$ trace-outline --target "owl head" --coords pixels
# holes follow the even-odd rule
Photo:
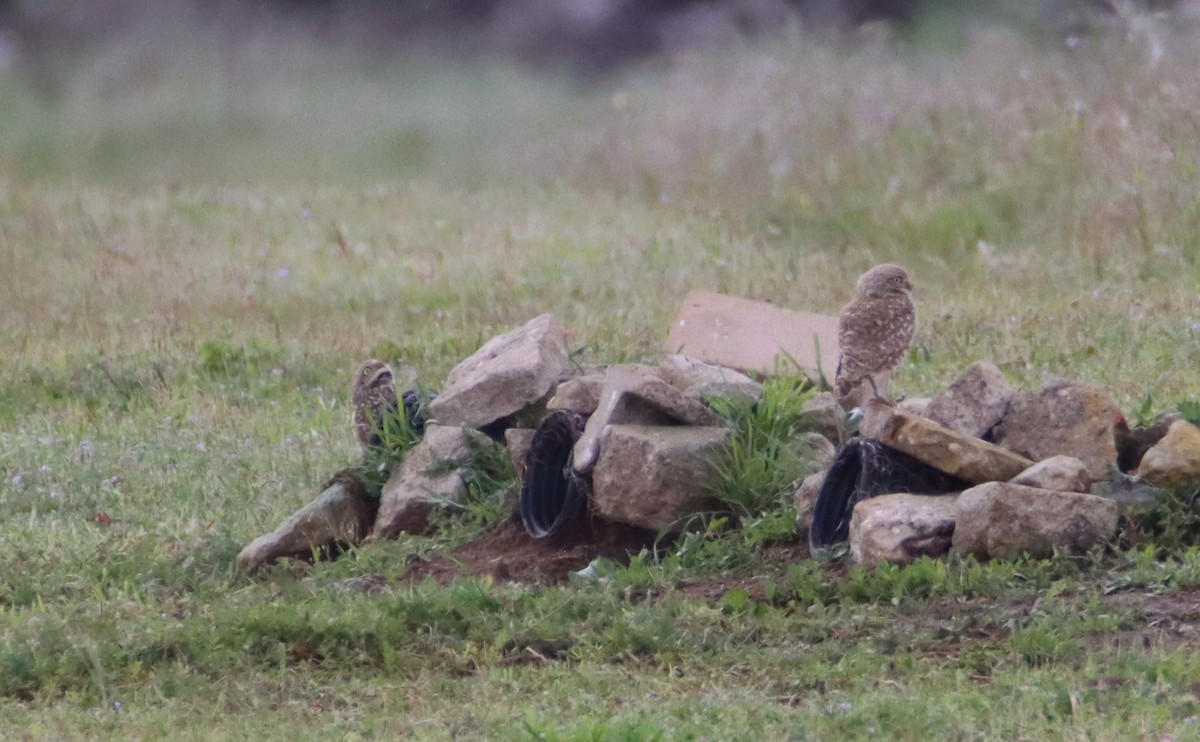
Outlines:
[[[903,294],[912,291],[913,287],[907,273],[903,267],[893,264],[882,264],[876,266],[860,276],[856,285],[858,293],[869,296],[880,297],[892,294]]]
[[[388,363],[375,359],[371,359],[362,363],[356,375],[353,389],[355,401],[363,399],[366,395],[375,390],[385,387],[394,385],[394,374]]]

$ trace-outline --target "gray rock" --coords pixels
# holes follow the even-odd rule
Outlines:
[[[1053,491],[1005,482],[992,482],[969,489],[960,495],[957,507],[957,523],[953,537],[953,548],[961,554],[972,554],[982,559],[1028,554],[1038,558],[1049,558],[1057,548],[1081,554],[1115,536],[1118,519],[1118,508],[1114,500],[1087,494]]]
[[[1116,462],[1115,430],[1119,421],[1124,419],[1120,411],[1104,392],[1097,387],[1072,381],[1056,381],[1048,384],[1038,391],[1018,393],[1014,395],[1002,420],[992,431],[997,444],[1035,460],[1041,460],[1059,454],[1072,456],[1084,462],[1093,480],[1104,478],[1108,465]]]
[[[1093,480],[1083,462],[1073,457],[1058,455],[1038,462],[1009,481],[1013,483],[1043,489],[1084,493],[1088,492]]]
[[[717,426],[722,424],[721,419],[700,399],[685,394],[661,379],[650,368],[635,366],[612,366],[608,370],[599,405],[587,422],[584,432],[574,447],[574,467],[578,473],[588,473],[601,455],[600,439],[608,425],[662,425]]]
[[[810,429],[824,436],[835,445],[841,445],[847,439],[846,420],[846,414],[831,392],[819,392],[806,401],[802,408],[802,412],[806,422]]]
[[[339,544],[357,544],[366,536],[376,515],[378,502],[365,494],[360,484],[346,478],[338,478],[316,498],[290,517],[274,531],[256,539],[238,554],[237,563],[240,569],[251,574],[281,558],[310,558],[315,550],[322,551]]]
[[[477,428],[516,414],[548,397],[566,368],[568,360],[568,346],[565,332],[550,314],[545,314],[508,333],[492,338],[474,354],[460,363],[449,374],[442,392],[430,403],[430,413],[438,424]]]
[[[906,494],[890,494],[864,500],[855,505],[849,527],[850,558],[856,563],[865,567],[872,568],[884,563],[908,564],[923,556],[940,557],[949,552],[955,527],[957,495],[929,496]]]
[[[929,417],[928,412],[932,400],[928,398],[918,397],[907,397],[896,403],[897,408],[905,412],[922,417]]]
[[[823,470],[807,476],[793,495],[793,500],[797,513],[797,529],[802,534],[807,534],[811,527],[816,500],[825,481],[827,470]]]
[[[474,451],[473,447],[497,445],[479,432],[469,428],[451,427],[429,424],[422,441],[407,452],[403,460],[384,485],[378,515],[370,535],[371,540],[393,538],[403,532],[418,534],[428,532],[430,512],[443,503],[463,503],[468,493],[460,464]]]
[[[863,437],[875,440],[916,458],[939,470],[973,483],[1009,480],[1031,466],[1033,462],[1013,452],[971,436],[948,429],[933,421],[875,401],[869,403],[860,431]]]
[[[683,392],[707,399],[717,397],[733,400],[752,402],[758,399],[762,394],[763,386],[741,372],[711,364],[678,354],[666,356],[659,368],[659,374],[662,379]]]
[[[599,447],[600,455],[592,473],[592,511],[600,517],[649,529],[672,531],[681,529],[687,516],[717,507],[710,494],[715,475],[714,458],[722,452],[732,432],[724,427],[709,427],[610,425],[605,427]]]
[[[505,431],[505,443],[507,452],[519,477],[523,477],[524,473],[526,457],[531,446],[536,430],[528,428],[510,428]]]
[[[980,361],[971,365],[942,393],[933,398],[925,412],[926,416],[948,428],[967,435],[982,437],[1002,419],[1014,392],[999,369],[992,362]]]
[[[1165,436],[1147,451],[1142,458],[1136,471],[1137,476],[1160,488],[1175,491],[1194,486],[1200,482],[1200,428],[1181,419],[1171,423]]]
[[[567,410],[586,415],[592,414],[598,406],[605,382],[605,373],[593,373],[570,379],[558,385],[547,405],[548,411]]]

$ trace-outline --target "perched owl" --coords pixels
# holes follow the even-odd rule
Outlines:
[[[869,382],[876,398],[880,397],[873,376],[890,370],[898,364],[909,348],[915,328],[915,311],[910,295],[912,285],[906,272],[900,265],[882,264],[864,273],[857,281],[855,297],[841,309],[839,320],[839,361],[834,384],[835,395],[843,401],[864,381]]]
[[[381,444],[380,433],[386,411],[398,409],[398,405],[393,372],[386,362],[372,359],[364,362],[359,368],[354,383],[352,400],[353,408],[353,423],[358,440],[365,448],[376,447]]]

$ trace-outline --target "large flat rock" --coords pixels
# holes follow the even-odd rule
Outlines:
[[[991,482],[967,490],[958,497],[957,520],[952,542],[956,552],[974,555],[982,559],[1028,554],[1037,558],[1049,558],[1057,548],[1081,554],[1115,536],[1118,519],[1118,505],[1112,499],[1086,494],[1048,490],[1004,482]]]
[[[695,289],[685,297],[671,327],[664,349],[669,353],[681,354],[710,363],[745,371],[756,371],[770,374],[790,364],[789,356],[797,362],[805,374],[814,380],[821,375],[830,380],[835,377],[838,355],[838,320],[836,316],[789,310],[772,304]]]
[[[948,428],[969,436],[982,437],[1002,419],[1014,392],[998,368],[990,362],[980,361],[971,365],[942,393],[932,399],[924,411],[924,415]]]
[[[1016,453],[978,438],[951,430],[933,421],[874,400],[868,403],[860,431],[863,437],[875,440],[909,455],[937,469],[972,483],[1010,480],[1035,463]]]
[[[565,332],[552,315],[543,314],[517,329],[491,339],[474,354],[460,363],[451,371],[441,392],[429,405],[431,415],[438,424],[478,428],[511,416],[544,399],[552,392],[567,366],[569,350]]]
[[[609,425],[605,428],[600,444],[600,455],[592,473],[592,503],[594,513],[602,518],[654,530],[674,531],[683,527],[687,516],[714,508],[714,501],[710,493],[715,473],[714,460],[722,451],[733,431],[722,427]]]

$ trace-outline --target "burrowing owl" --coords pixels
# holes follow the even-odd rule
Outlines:
[[[379,433],[383,425],[385,411],[398,409],[398,405],[393,372],[387,363],[379,360],[372,359],[364,362],[357,372],[353,390],[353,422],[358,440],[365,447],[378,447],[381,442]]]
[[[868,381],[876,398],[880,396],[873,377],[895,367],[909,348],[915,328],[915,311],[910,296],[912,285],[906,272],[900,265],[884,264],[873,268],[858,278],[855,296],[841,311],[839,319],[839,361],[834,383],[836,396],[842,401],[864,381]]]

